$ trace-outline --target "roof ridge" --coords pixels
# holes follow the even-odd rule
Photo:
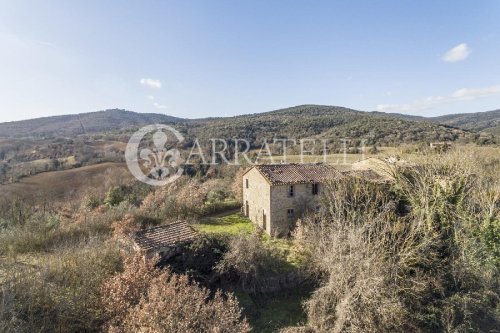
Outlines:
[[[143,249],[148,250],[165,246],[172,246],[179,243],[193,239],[198,234],[195,229],[190,226],[186,220],[179,220],[172,223],[157,226],[136,232],[133,237],[136,244]]]
[[[339,175],[338,170],[331,165],[320,162],[315,162],[311,163],[298,163],[276,164],[266,164],[256,165],[255,167],[264,178],[272,185],[308,183],[321,182],[333,177],[335,175]]]
[[[163,224],[151,227],[146,229],[140,230],[137,233],[145,232],[146,231],[158,229],[179,224],[184,223],[189,226],[189,224],[187,221],[183,220],[179,220],[171,223]]]

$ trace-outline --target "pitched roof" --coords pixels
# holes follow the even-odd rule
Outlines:
[[[148,251],[167,247],[171,247],[176,245],[193,239],[197,236],[197,232],[192,228],[191,228],[186,221],[178,221],[173,223],[151,228],[137,232],[134,237],[135,243],[143,250]]]
[[[321,182],[337,176],[341,174],[331,165],[317,164],[279,164],[257,165],[255,167],[264,177],[269,182],[273,185],[308,183],[312,183]]]

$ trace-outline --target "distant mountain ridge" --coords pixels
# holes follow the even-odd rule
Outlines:
[[[495,134],[500,134],[500,109],[496,110],[483,112],[472,113],[456,114],[446,115],[437,117],[427,118],[436,123],[444,124],[464,129],[476,131],[482,131]]]
[[[4,123],[0,123],[0,137],[41,137],[70,136],[134,128],[155,123],[167,123],[178,124],[188,136],[207,137],[240,137],[258,141],[263,137],[271,135],[289,137],[324,137],[328,136],[359,137],[369,135],[396,141],[417,141],[425,138],[429,140],[454,139],[464,135],[461,131],[487,132],[498,135],[500,124],[500,110],[463,114],[455,114],[429,118],[402,114],[360,111],[338,106],[314,105],[301,105],[267,112],[242,115],[231,117],[192,119],[184,119],[162,114],[148,113],[140,113],[118,109],[114,109],[80,114],[48,117]]]
[[[244,138],[250,142],[253,148],[257,148],[266,140],[277,138],[303,139],[301,138],[326,139],[338,142],[343,138],[350,138],[358,141],[364,140],[365,144],[391,145],[398,143],[408,143],[438,141],[453,141],[472,136],[466,131],[426,121],[408,120],[382,113],[360,111],[338,106],[314,105],[300,105],[293,107],[261,113],[250,114],[224,118],[200,119],[190,121],[184,130],[188,137],[204,140],[211,138]]]
[[[110,109],[108,110],[78,114],[46,117],[12,122],[0,123],[0,137],[16,137],[37,136],[41,137],[46,136],[50,137],[55,136],[70,136],[89,133],[101,132],[111,130],[116,130],[156,123],[172,123],[184,121],[184,119],[161,114],[149,113],[140,113],[118,109]]]
[[[439,124],[446,125],[472,131],[492,133],[495,134],[500,134],[500,109],[496,110],[471,113],[451,114],[433,117],[427,117],[394,113],[372,112],[375,114],[385,115],[407,120],[422,121],[430,121]]]

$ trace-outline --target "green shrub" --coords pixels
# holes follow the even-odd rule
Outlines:
[[[110,189],[107,191],[104,203],[109,206],[116,206],[119,204],[123,201],[124,201],[124,196],[121,188],[119,187],[114,187]]]
[[[216,202],[205,204],[202,209],[200,213],[202,215],[209,215],[223,212],[240,208],[241,207],[241,203],[236,201],[226,201],[220,202]]]
[[[207,195],[205,200],[205,204],[212,204],[216,203],[223,202],[230,196],[230,192],[228,190],[222,189],[216,189],[218,190],[213,190],[209,191]]]
[[[84,197],[83,202],[84,206],[89,209],[94,209],[100,206],[101,202],[102,202],[101,198],[97,195],[93,193],[89,193]]]

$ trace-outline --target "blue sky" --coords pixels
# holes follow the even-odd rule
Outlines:
[[[337,1],[252,0],[212,1],[24,1],[0,0],[0,122],[44,116],[95,111],[110,108],[121,108],[141,112],[156,112],[190,118],[262,112],[302,104],[339,105],[367,111],[375,110],[423,115],[485,111],[500,108],[500,1],[357,1],[353,0]]]

